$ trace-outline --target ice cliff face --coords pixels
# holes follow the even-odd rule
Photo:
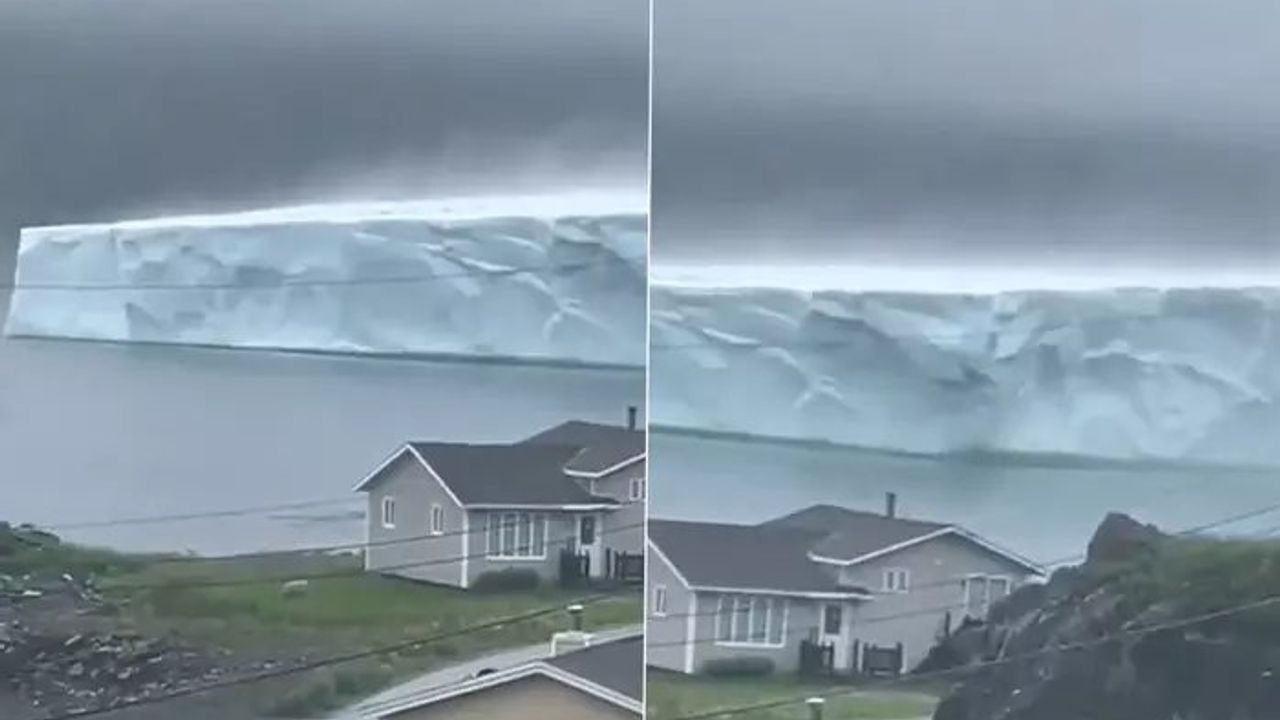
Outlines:
[[[448,354],[640,366],[644,362],[646,217],[643,198],[582,194],[539,197],[473,198],[448,201],[325,205],[105,224],[23,229],[6,333],[12,335],[356,352]]]
[[[1088,455],[1122,459],[1185,458],[1209,461],[1280,463],[1280,289],[1111,289],[943,294],[712,287],[654,283],[650,405],[654,423],[700,429],[832,442],[911,452],[938,453],[974,450]]]

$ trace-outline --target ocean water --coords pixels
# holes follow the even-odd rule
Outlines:
[[[514,440],[570,418],[622,423],[629,405],[643,406],[645,381],[641,371],[377,359],[158,346],[137,346],[40,340],[0,339],[0,519],[51,526],[71,540],[129,550],[225,553],[362,541],[364,530],[353,485],[407,439],[489,442]],[[101,524],[122,519],[237,510],[312,501],[325,503],[304,509],[159,523]]]
[[[1095,528],[1108,512],[1123,512],[1171,531],[1183,531],[1280,503],[1280,469],[1081,463],[1074,466],[1040,463],[1014,457],[973,459],[909,457],[831,447],[653,432],[650,437],[650,512],[652,517],[756,523],[818,502],[882,512],[887,491],[898,494],[898,515],[961,525],[1008,549],[1040,562],[1058,561],[1084,552]],[[1280,506],[1275,511],[1222,526],[1215,533],[1260,536],[1273,532],[1280,538]]]

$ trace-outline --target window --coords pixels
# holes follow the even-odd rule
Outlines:
[[[667,615],[667,587],[664,585],[654,585],[653,592],[651,614],[660,617]]]
[[[910,579],[909,571],[905,569],[894,568],[884,570],[883,585],[884,592],[899,593],[905,593],[909,591]]]
[[[382,498],[382,526],[385,528],[395,528],[395,498],[390,496]]]
[[[1010,594],[1011,590],[1011,581],[1008,577],[1000,576],[972,575],[964,579],[962,586],[966,614],[971,617],[984,619],[989,612],[992,605]]]
[[[784,643],[788,606],[787,599],[761,596],[737,595],[721,595],[718,600],[716,614],[716,642],[723,644],[769,647],[781,647]]]
[[[823,615],[823,635],[840,635],[842,627],[842,606],[835,604],[828,604],[824,606]]]
[[[721,596],[718,601],[717,610],[717,631],[716,638],[718,642],[730,642],[732,639],[732,610],[733,598],[730,596]]]
[[[431,506],[430,529],[431,535],[440,535],[444,533],[444,512],[443,507],[439,504],[434,504]]]
[[[596,541],[596,520],[595,516],[585,515],[580,517],[579,522],[579,544],[585,547],[594,545]]]
[[[642,475],[641,477],[632,478],[629,483],[629,498],[632,502],[644,499],[645,495],[645,479]]]
[[[509,559],[544,559],[546,555],[547,516],[542,513],[514,512],[489,512],[486,517],[486,556],[490,558]]]

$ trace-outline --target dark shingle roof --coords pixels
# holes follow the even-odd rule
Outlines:
[[[823,537],[810,548],[815,555],[838,560],[850,560],[948,528],[948,525],[859,511],[828,505],[816,505],[764,523],[763,527],[801,529],[816,533]]]
[[[427,463],[463,504],[556,505],[568,504],[614,502],[591,494],[563,472],[564,464],[580,450],[575,446],[545,445],[483,445],[429,442],[414,442],[409,444]]]
[[[604,643],[548,659],[548,664],[586,679],[596,684],[623,694],[637,701],[641,700],[644,675],[643,662],[643,635],[637,635]]]
[[[801,528],[760,525],[755,526],[651,519],[648,525],[649,538],[692,586],[771,590],[790,592],[863,592],[858,589],[838,586],[833,574],[806,558],[809,550],[823,535]]]
[[[645,452],[645,433],[640,430],[629,429],[625,427],[599,424],[580,421],[568,421],[524,440],[522,445],[547,445],[574,446],[580,448],[581,452],[569,462],[565,469],[577,472],[598,473],[618,465],[628,460],[642,456]]]

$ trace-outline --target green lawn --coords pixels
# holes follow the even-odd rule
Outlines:
[[[647,717],[651,720],[666,720],[690,714],[827,693],[840,689],[829,686],[804,682],[792,677],[748,678],[734,679],[684,676],[650,669],[647,687]],[[939,698],[929,689],[906,688],[899,690],[875,689],[860,690],[849,686],[848,692],[837,697],[828,697],[824,711],[824,720],[912,720],[931,717]],[[733,715],[734,720],[809,720],[809,711],[801,698],[795,702],[776,708]]]

